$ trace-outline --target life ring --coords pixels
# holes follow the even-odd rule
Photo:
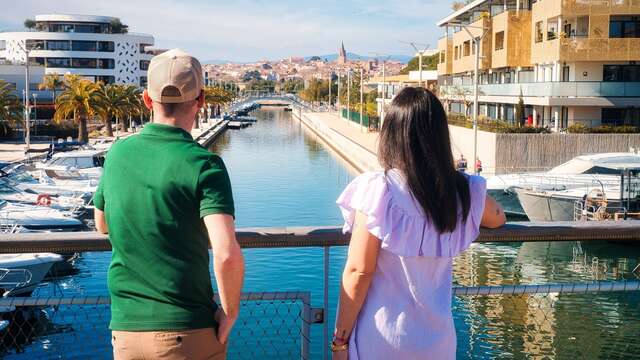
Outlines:
[[[51,196],[48,194],[40,194],[37,197],[37,201],[35,202],[39,205],[44,206],[50,206],[52,202]]]

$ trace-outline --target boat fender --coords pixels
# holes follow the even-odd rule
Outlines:
[[[51,196],[48,194],[39,194],[36,202],[39,205],[46,206],[50,206],[52,202]]]

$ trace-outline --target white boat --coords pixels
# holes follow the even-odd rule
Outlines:
[[[81,150],[66,152],[55,153],[50,159],[45,162],[35,164],[35,168],[43,173],[49,178],[69,180],[99,179],[102,174],[105,157],[105,151],[93,149],[91,150]]]
[[[600,200],[603,213],[608,209],[618,212],[636,211],[640,203],[640,182],[638,178],[632,179],[625,184],[621,185],[621,176],[617,176],[617,185],[603,183],[590,186],[577,187],[561,190],[552,190],[537,188],[524,189],[520,188],[515,189],[518,199],[528,218],[532,221],[571,221],[576,219],[576,211],[582,210],[575,206],[584,202],[595,194]]]
[[[83,198],[86,204],[92,197],[99,183],[99,179],[87,179],[79,180],[52,178],[37,171],[37,175],[43,175],[37,180],[24,164],[16,164],[0,170],[0,179],[9,185],[22,191],[40,194],[47,194],[53,196],[63,196],[75,198]]]
[[[569,161],[557,166],[546,172],[528,172],[493,176],[487,179],[487,190],[490,195],[500,202],[508,213],[524,214],[525,212],[518,200],[514,188],[559,191],[575,188],[595,186],[602,184],[616,185],[619,181],[620,169],[640,167],[640,154],[631,153],[604,153],[578,156]]]
[[[0,291],[3,297],[16,296],[29,296],[33,291],[42,281],[52,266],[57,262],[62,260],[62,256],[51,253],[31,253],[29,254],[0,254]]]
[[[47,206],[54,209],[58,210],[76,212],[81,211],[85,204],[85,200],[80,197],[70,197],[57,195],[53,196],[46,194],[39,194],[32,191],[28,192],[12,186],[1,178],[0,179],[0,200],[4,200],[9,202],[33,205]]]
[[[70,231],[76,231],[83,230],[85,226],[81,221],[73,217],[68,213],[46,207],[12,203],[0,199],[0,228],[5,229],[11,229],[18,227],[28,230],[38,230],[57,231],[61,230]]]

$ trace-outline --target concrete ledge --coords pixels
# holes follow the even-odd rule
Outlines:
[[[320,120],[314,119],[298,109],[294,109],[292,113],[294,118],[298,119],[308,129],[314,133],[330,146],[336,152],[360,172],[372,171],[376,171],[381,169],[377,159],[377,155],[346,136],[336,131]]]

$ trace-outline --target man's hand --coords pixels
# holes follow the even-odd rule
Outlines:
[[[219,307],[216,313],[216,320],[218,324],[217,337],[218,341],[222,344],[226,344],[231,331],[237,318],[233,318],[227,317],[223,310]]]
[[[348,350],[345,350],[341,351],[336,351],[332,353],[332,360],[348,360]]]

